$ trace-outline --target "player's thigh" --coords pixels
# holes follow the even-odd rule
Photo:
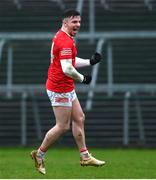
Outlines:
[[[56,119],[56,123],[58,124],[65,125],[69,125],[70,123],[72,108],[72,107],[57,106],[53,106],[53,111]]]
[[[71,118],[72,116],[72,121],[77,122],[77,123],[80,122],[84,121],[85,117],[84,113],[83,112],[82,108],[78,99],[77,97],[72,103],[72,111]]]

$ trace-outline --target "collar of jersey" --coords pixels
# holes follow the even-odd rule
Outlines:
[[[61,32],[62,31],[67,34],[67,35],[73,39],[73,37],[71,36],[65,31],[61,28]]]

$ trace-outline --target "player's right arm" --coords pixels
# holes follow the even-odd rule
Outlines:
[[[69,77],[70,77],[75,80],[82,83],[89,84],[91,81],[91,76],[85,75],[83,75],[77,71],[74,67],[71,62],[71,59],[62,59],[61,62],[61,66],[64,73]]]

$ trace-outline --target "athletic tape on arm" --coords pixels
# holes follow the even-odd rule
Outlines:
[[[77,68],[86,67],[84,66],[89,66],[90,64],[90,60],[88,59],[84,59],[77,57],[75,59],[75,67]]]
[[[71,63],[71,60],[69,59],[62,59],[61,61],[61,65],[62,69],[65,74],[73,79],[78,81],[81,82],[83,81],[84,77],[84,76],[77,71],[73,66]]]

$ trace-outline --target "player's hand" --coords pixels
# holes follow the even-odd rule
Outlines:
[[[92,78],[90,75],[84,75],[84,79],[83,79],[82,83],[87,84],[89,84],[91,82]]]
[[[96,65],[95,64],[100,62],[102,58],[101,54],[96,52],[92,55],[92,56],[90,60],[90,64],[92,65]]]

